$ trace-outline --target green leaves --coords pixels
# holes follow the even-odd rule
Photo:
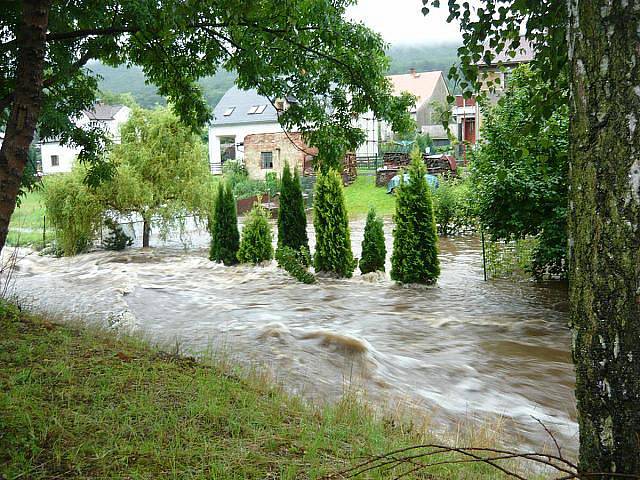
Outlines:
[[[401,283],[415,283],[432,284],[436,282],[440,272],[438,254],[436,226],[430,189],[425,178],[426,169],[419,152],[414,150],[409,168],[409,182],[401,181],[400,185],[396,190],[396,207],[393,252],[391,260],[391,278]]]
[[[258,264],[265,261],[270,261],[273,257],[272,236],[271,227],[265,209],[256,203],[248,216],[242,232],[242,237],[237,256],[238,260],[242,263],[247,263]]]
[[[292,177],[288,162],[286,163],[282,175],[280,197],[280,205],[278,213],[278,248],[289,247],[296,251],[303,249],[309,250],[306,226],[306,216],[299,177],[297,169]]]
[[[382,219],[377,216],[374,208],[371,208],[368,214],[365,226],[363,242],[362,243],[362,254],[359,263],[359,267],[362,274],[378,271],[385,271],[386,250]]]
[[[220,182],[217,188],[213,214],[209,221],[209,228],[211,235],[211,242],[209,256],[209,260],[217,262],[222,262],[228,266],[238,263],[239,235],[237,223],[236,204],[230,186],[224,182]]]
[[[527,66],[522,66],[512,72],[510,79],[510,87],[498,104],[486,112],[483,127],[483,140],[474,153],[471,166],[475,204],[481,224],[494,239],[509,240],[535,235],[540,237],[534,255],[532,269],[538,277],[545,273],[564,274],[566,247],[566,221],[568,158],[568,112],[566,106],[559,106],[547,120],[541,120],[534,116],[537,101],[536,92],[546,89],[539,74]]]
[[[344,200],[342,180],[339,174],[333,169],[326,174],[318,174],[314,198],[314,224],[316,235],[316,249],[314,257],[314,265],[316,272],[326,272],[333,273],[341,277],[351,277],[357,263],[352,255],[348,218]]]

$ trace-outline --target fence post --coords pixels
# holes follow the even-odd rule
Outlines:
[[[486,260],[485,249],[485,242],[484,231],[481,227],[482,250],[483,265],[483,269],[484,281],[487,281]]]
[[[45,246],[46,242],[46,215],[43,215],[43,238],[42,236],[43,243],[43,247]]]

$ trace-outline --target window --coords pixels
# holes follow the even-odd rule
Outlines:
[[[264,112],[266,108],[267,105],[255,105],[251,107],[250,107],[248,111],[248,114],[260,114]]]
[[[223,163],[228,160],[236,160],[236,151],[235,136],[219,136],[220,146],[220,150],[221,162]]]
[[[234,111],[236,107],[234,106],[235,107],[230,107],[225,110],[223,114],[226,118],[226,116],[230,116]]]
[[[59,156],[57,155],[52,155],[51,158],[51,165],[52,167],[59,166]]]
[[[272,169],[273,167],[273,157],[272,152],[261,152],[261,165],[262,169]]]

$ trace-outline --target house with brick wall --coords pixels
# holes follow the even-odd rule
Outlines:
[[[221,174],[223,164],[228,160],[237,160],[243,163],[245,152],[245,138],[250,135],[285,133],[278,120],[278,112],[269,99],[258,94],[256,90],[243,90],[233,85],[224,95],[214,109],[214,117],[209,127],[209,158],[212,174]]]
[[[245,164],[252,179],[264,179],[268,172],[273,171],[280,175],[286,161],[292,166],[296,165],[302,173],[312,171],[313,156],[317,155],[317,149],[305,145],[300,132],[285,131],[278,121],[278,110],[286,109],[291,99],[277,99],[273,103],[255,90],[243,90],[233,85],[224,95],[214,109],[214,117],[209,127],[209,157],[212,174],[221,174],[223,164],[228,160],[237,160]],[[365,133],[365,142],[354,152],[358,156],[373,156],[378,154],[377,139],[378,123],[371,112],[356,119],[356,123]]]
[[[292,168],[297,168],[300,173],[308,173],[313,171],[313,159],[317,154],[317,148],[308,147],[304,142],[301,133],[297,132],[282,132],[251,134],[244,137],[244,154],[243,159],[250,178],[263,180],[268,172],[276,172],[280,178],[286,162]]]

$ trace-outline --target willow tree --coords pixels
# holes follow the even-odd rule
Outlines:
[[[473,16],[468,2],[450,0],[449,20],[459,19],[465,43],[459,52],[466,85],[460,84],[469,91],[480,86],[477,63],[494,61],[496,52],[514,53],[520,46],[521,31],[536,53],[531,66],[547,80],[550,87],[537,92],[530,120],[536,122],[550,114],[566,98],[562,94],[568,80],[570,94],[569,159],[569,273],[573,356],[576,372],[576,392],[580,438],[580,470],[597,473],[592,478],[612,478],[612,474],[640,476],[640,201],[640,58],[638,31],[640,23],[640,0],[580,0],[485,0]],[[437,0],[423,0],[423,14],[441,3]],[[450,73],[456,77],[455,67]]]
[[[184,217],[192,214],[206,219],[212,205],[212,184],[206,150],[200,139],[171,112],[164,107],[153,110],[134,109],[130,119],[121,128],[121,144],[114,146],[110,158],[116,174],[97,188],[105,205],[122,214],[138,213],[143,220],[143,247],[148,247],[154,222],[165,231],[172,226],[183,226]]]
[[[302,124],[306,140],[328,154],[324,163],[335,162],[345,149],[353,148],[364,139],[364,133],[354,125],[353,118],[370,110],[379,118],[389,120],[399,131],[410,120],[406,108],[412,102],[408,97],[394,98],[385,74],[388,66],[382,38],[361,24],[347,19],[345,13],[352,0],[263,0],[259,2],[239,2],[235,0],[201,0],[194,2],[179,0],[120,0],[57,2],[50,0],[12,0],[3,2],[0,11],[0,126],[5,127],[5,136],[0,153],[0,249],[4,246],[27,158],[27,151],[38,125],[43,138],[58,137],[63,143],[81,146],[80,160],[88,165],[88,184],[95,185],[115,172],[99,153],[103,143],[99,130],[77,128],[70,119],[91,106],[96,99],[98,79],[86,66],[88,61],[97,60],[112,66],[134,64],[141,66],[149,82],[156,85],[160,94],[170,98],[174,110],[185,123],[195,128],[203,126],[211,117],[197,80],[214,74],[220,68],[237,72],[237,84],[243,88],[255,88],[267,98],[291,97],[297,100],[278,118],[286,129]]]

